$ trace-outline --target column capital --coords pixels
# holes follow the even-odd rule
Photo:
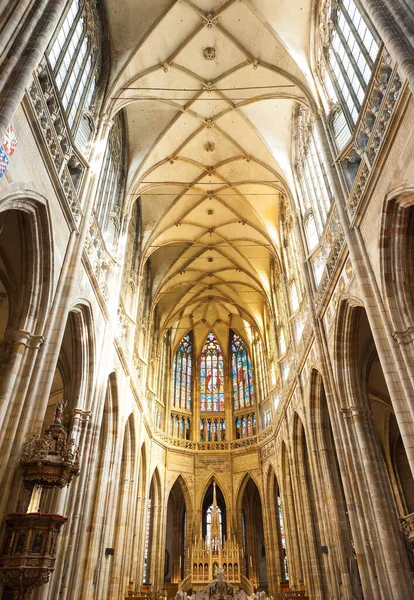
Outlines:
[[[351,405],[351,406],[339,409],[345,419],[353,419],[363,421],[367,420],[369,416],[369,412],[364,407],[355,405]]]
[[[40,335],[35,335],[30,332],[22,330],[18,330],[13,333],[14,342],[17,344],[21,344],[28,348],[32,348],[39,349],[45,340],[44,336]]]

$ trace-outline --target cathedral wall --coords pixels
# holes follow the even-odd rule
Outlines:
[[[53,279],[53,286],[55,290],[58,280],[70,234],[69,227],[65,220],[55,191],[50,178],[47,166],[44,162],[39,146],[31,128],[31,124],[25,113],[24,108],[20,105],[13,118],[12,124],[17,136],[18,144],[11,158],[5,175],[0,180],[0,189],[3,199],[12,194],[18,193],[24,199],[24,189],[40,195],[46,204],[51,223],[53,255],[53,268],[51,272]]]
[[[361,231],[365,246],[379,289],[383,292],[383,284],[381,273],[380,255],[379,251],[381,234],[381,227],[386,198],[389,194],[401,191],[407,186],[412,185],[414,178],[414,149],[412,141],[412,124],[414,120],[414,102],[411,96],[406,95],[404,104],[399,109],[399,114],[395,116],[397,123],[392,127],[381,158],[381,163],[375,170],[373,181],[366,194],[366,207],[358,225]]]

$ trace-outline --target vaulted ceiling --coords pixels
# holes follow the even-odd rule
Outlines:
[[[143,264],[150,256],[153,279],[153,299],[158,308],[163,330],[173,329],[176,344],[191,327],[197,332],[196,345],[213,327],[224,347],[229,325],[250,339],[252,329],[264,331],[266,309],[270,304],[270,262],[278,256],[278,225],[280,198],[292,185],[291,155],[292,113],[295,102],[308,103],[311,83],[309,61],[312,0],[108,0],[112,51],[112,70],[109,110],[112,114],[124,107],[126,115],[129,149],[128,195],[131,203],[141,196],[144,249]]]

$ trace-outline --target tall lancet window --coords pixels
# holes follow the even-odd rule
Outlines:
[[[201,412],[224,411],[224,365],[222,353],[220,346],[213,332],[210,332],[207,337],[201,353],[200,368],[200,408]]]
[[[191,334],[189,332],[181,341],[178,347],[174,359],[172,389],[172,404],[175,408],[188,409],[192,409],[192,358],[193,350]]]
[[[254,401],[252,368],[250,360],[244,342],[236,333],[232,332],[231,337],[232,373],[233,395],[234,410],[252,406]]]
[[[99,75],[100,61],[100,30],[99,19],[95,3],[82,0],[73,0],[69,4],[66,14],[48,51],[47,55],[70,127],[73,131],[79,128],[81,136],[77,136],[77,141],[82,147],[86,132],[82,131],[86,126],[82,123],[83,111],[89,109],[94,99]]]
[[[214,506],[212,503],[207,510],[206,517],[206,541],[209,547],[212,540],[212,534],[211,529],[212,519],[214,510]],[[219,539],[222,544],[222,515],[220,507],[216,505],[216,515],[218,520],[219,528]]]
[[[327,93],[334,101],[338,99],[345,114],[349,125],[353,126],[357,121],[359,112],[363,102],[379,48],[378,39],[369,20],[354,0],[339,0],[334,3],[326,3],[327,17],[329,21],[326,27],[326,39],[324,40],[328,75],[324,81]]]

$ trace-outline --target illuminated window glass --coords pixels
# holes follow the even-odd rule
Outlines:
[[[192,342],[191,335],[187,334],[181,341],[175,354],[173,369],[172,394],[172,405],[178,408],[191,409],[192,405]]]
[[[279,495],[277,498],[278,509],[279,529],[281,542],[283,555],[284,577],[286,581],[289,580],[288,567],[287,563],[286,550],[286,544],[284,526],[281,499]]]
[[[330,74],[337,95],[352,124],[356,123],[365,95],[379,47],[378,41],[374,37],[372,28],[356,4],[353,0],[339,0],[337,6],[332,15],[333,29],[327,54],[327,61],[330,68]]]
[[[207,337],[201,353],[200,366],[200,410],[203,412],[220,411],[224,411],[224,364],[221,349],[213,332],[210,332]]]
[[[99,18],[95,7],[92,3],[90,8],[93,18],[87,18],[87,8],[83,0],[72,0],[67,12],[47,55],[67,118],[72,131],[78,127],[81,121],[81,113],[90,107],[95,97],[100,59],[99,51],[100,47],[100,33]]]
[[[208,509],[207,508],[206,519],[206,541],[208,545],[210,545],[211,535],[211,521],[213,509],[213,505],[212,503]],[[221,543],[222,541],[222,514],[221,510],[219,506],[217,506],[217,511],[219,522],[220,538]]]
[[[291,308],[292,312],[295,312],[299,307],[299,301],[297,289],[296,282],[293,280],[290,285],[290,298]]]
[[[121,113],[117,113],[108,140],[106,147],[96,195],[96,201],[94,209],[100,228],[109,247],[114,246],[116,241],[119,228],[120,203],[121,197],[123,178],[123,166],[125,143],[125,132],[124,125]]]
[[[231,340],[232,368],[233,398],[234,410],[250,406],[254,403],[253,385],[252,366],[243,340],[236,334],[232,331]]]

